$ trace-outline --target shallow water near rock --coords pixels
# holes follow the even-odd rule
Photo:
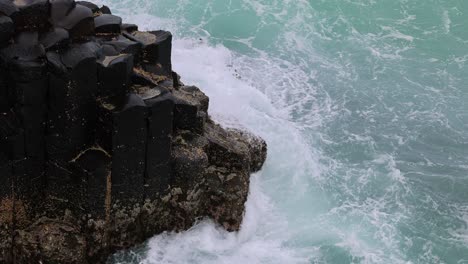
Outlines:
[[[241,232],[228,233],[207,220],[180,234],[167,233],[154,237],[143,248],[114,256],[112,263],[405,263],[468,263],[468,75],[468,2],[444,0],[387,1],[349,0],[231,0],[107,0],[98,2],[107,5],[127,22],[138,24],[141,29],[168,29],[174,33],[173,65],[185,83],[199,86],[211,98],[210,114],[225,126],[245,127],[266,139],[269,145],[269,156],[263,171],[253,176],[247,210]]]

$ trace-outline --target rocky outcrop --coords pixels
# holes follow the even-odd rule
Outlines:
[[[188,229],[195,221],[209,216],[230,231],[238,230],[241,222],[248,191],[250,173],[260,170],[266,157],[266,145],[264,141],[244,131],[223,129],[208,117],[209,99],[199,88],[183,84],[171,65],[171,33],[166,31],[141,32],[136,25],[125,24],[106,7],[99,7],[89,2],[68,0],[0,0],[0,263],[101,263],[113,252],[133,246],[163,231]]]

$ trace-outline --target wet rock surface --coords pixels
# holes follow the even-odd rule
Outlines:
[[[182,84],[180,78],[172,69],[171,58],[172,34],[166,31],[139,32],[136,25],[122,23],[122,19],[112,14],[108,7],[100,7],[88,1],[58,0],[0,0],[0,263],[103,263],[112,252],[135,246],[156,234],[169,230],[185,230],[202,217],[211,217],[231,232],[239,229],[248,192],[250,173],[260,170],[266,158],[267,147],[264,141],[244,131],[223,128],[213,122],[208,115],[209,99],[199,88]]]

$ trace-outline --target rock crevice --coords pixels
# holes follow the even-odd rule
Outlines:
[[[267,151],[265,142],[245,131],[225,129],[213,122],[208,115],[209,99],[198,87],[184,85],[171,67],[172,34],[162,30],[147,32],[139,31],[136,25],[122,23],[122,19],[112,14],[108,7],[101,7],[85,1],[61,0],[0,0],[0,263],[101,263],[113,252],[135,246],[156,234],[169,230],[185,230],[204,217],[210,217],[231,232],[239,229],[248,192],[250,173],[260,170],[265,160]]]

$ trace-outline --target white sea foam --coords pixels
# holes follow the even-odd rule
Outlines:
[[[442,21],[445,31],[446,34],[450,33],[451,23],[451,22],[448,10],[444,10],[442,14]]]
[[[466,209],[463,211],[462,210],[463,215],[462,218],[465,223],[464,224],[464,228],[462,228],[460,232],[460,236],[467,248],[468,248],[468,208],[464,208]]]
[[[418,76],[405,73],[413,69],[398,66],[425,35],[405,28],[413,24],[416,17],[405,10],[400,17],[382,28],[381,32],[366,33],[353,26],[353,20],[342,12],[331,18],[313,9],[309,1],[276,0],[226,1],[229,6],[242,3],[241,7],[260,16],[261,25],[286,24],[273,43],[275,53],[259,49],[253,36],[228,37],[222,46],[224,39],[205,26],[213,19],[223,15],[221,2],[212,1],[196,4],[188,0],[174,0],[173,19],[162,19],[146,14],[155,5],[154,1],[138,0],[138,12],[129,12],[119,9],[133,4],[132,0],[122,0],[115,5],[126,21],[139,24],[142,29],[165,28],[175,33],[173,55],[174,69],[180,74],[186,84],[199,86],[211,98],[210,113],[214,119],[226,126],[244,127],[265,138],[269,145],[269,156],[263,171],[253,177],[245,218],[240,233],[227,233],[208,220],[202,221],[187,232],[164,234],[151,239],[144,263],[315,263],[327,263],[327,257],[342,256],[345,260],[333,260],[329,263],[345,263],[349,255],[357,263],[405,263],[411,250],[417,251],[418,241],[400,231],[401,226],[420,231],[410,221],[431,209],[407,204],[415,199],[437,199],[428,194],[421,198],[412,192],[414,178],[408,177],[416,163],[405,163],[398,155],[405,152],[425,132],[417,130],[409,131],[411,124],[426,124],[444,118],[445,112],[425,107],[421,101],[429,97],[443,100],[439,92],[429,88],[434,83],[424,84]],[[424,256],[411,258],[428,264],[439,258],[431,244],[424,240]],[[191,13],[184,9],[187,5],[202,9],[196,22],[187,22],[184,17]],[[226,43],[234,43],[249,51],[248,55],[229,50]],[[460,241],[466,241],[466,228],[459,228],[452,235]],[[342,1],[362,7],[379,4],[374,1]],[[403,90],[412,93],[412,89],[423,91],[410,99],[397,94]],[[321,45],[335,45],[335,41],[341,45],[330,54],[328,49],[314,50]],[[398,77],[387,88],[375,80],[381,77],[384,81],[390,77]],[[458,57],[458,65],[465,66],[464,57]],[[429,61],[429,57],[422,60],[435,65],[440,59]],[[395,105],[388,100],[403,101]],[[379,23],[385,24],[389,20],[380,19]],[[387,139],[382,145],[381,137]],[[162,4],[167,1],[155,1]]]
[[[241,231],[237,233],[229,233],[209,220],[203,221],[185,232],[179,233],[162,234],[150,240],[149,245],[150,249],[143,263],[147,264],[158,263],[277,263],[306,263],[305,259],[295,256],[294,252],[283,245],[283,240],[287,232],[286,224],[280,217],[276,215],[267,197],[262,194],[261,190],[255,190],[259,187],[257,175],[252,180],[250,198],[246,205],[246,213]]]
[[[461,241],[467,248],[468,250],[468,206],[461,206],[457,208],[459,213],[459,218],[462,222],[462,223],[461,227],[456,229],[451,232],[452,236],[459,241]],[[465,260],[468,261],[468,259]]]
[[[269,156],[263,172],[253,178],[249,198],[246,205],[247,209],[241,231],[237,233],[227,233],[209,220],[203,221],[187,231],[177,234],[163,234],[155,237],[149,243],[149,249],[142,263],[307,263],[307,259],[319,259],[317,246],[312,245],[301,247],[290,247],[291,239],[295,240],[314,241],[319,244],[321,240],[338,239],[342,241],[337,246],[346,248],[357,256],[363,256],[367,259],[377,260],[370,249],[347,242],[354,241],[356,234],[352,230],[331,227],[329,216],[319,216],[328,209],[320,201],[326,200],[321,190],[311,184],[320,184],[322,168],[318,161],[318,152],[307,143],[309,142],[289,119],[294,111],[305,111],[303,122],[310,128],[321,126],[320,112],[326,111],[328,115],[333,116],[333,111],[326,96],[324,102],[316,103],[314,97],[315,89],[310,83],[310,77],[300,67],[289,62],[269,57],[264,54],[255,58],[233,53],[222,45],[211,45],[201,39],[175,39],[173,49],[173,65],[185,83],[199,86],[210,98],[210,114],[224,126],[242,126],[265,138],[269,146]],[[150,29],[156,24],[177,33],[176,23],[170,20],[164,20],[145,15],[128,14],[126,20],[139,24],[142,29]],[[323,66],[333,68],[338,66],[324,62]],[[284,218],[284,215],[297,215],[292,219]],[[296,40],[298,47],[304,49],[299,39]],[[362,209],[358,206],[355,213]]]
[[[273,106],[270,99],[262,92],[250,85],[255,82],[261,86],[267,85],[251,79],[248,70],[243,74],[239,68],[247,65],[224,46],[218,45],[210,45],[203,40],[186,38],[173,41],[173,67],[182,77],[183,83],[199,86],[210,98],[210,115],[224,126],[244,127],[265,138],[269,146],[269,156],[264,171],[258,175],[252,177],[250,194],[246,206],[246,212],[240,233],[228,233],[209,220],[202,221],[187,231],[177,234],[162,234],[149,241],[149,249],[143,263],[306,263],[307,257],[287,246],[289,236],[288,220],[281,217],[275,204],[261,188],[264,183],[279,189],[268,192],[283,192],[282,196],[299,197],[308,189],[308,184],[300,178],[313,171],[316,176],[320,173],[317,162],[310,152],[310,147],[305,144],[300,132],[287,119],[283,112]],[[142,29],[150,29],[154,23],[177,32],[177,28],[170,28],[175,24],[169,20],[154,19],[150,16],[129,14],[126,20],[139,24]],[[273,66],[268,75],[285,75],[281,67],[263,57],[262,61]],[[261,71],[267,70],[265,65],[248,65]],[[264,77],[259,81],[270,81]],[[287,140],[290,144],[283,144]]]

